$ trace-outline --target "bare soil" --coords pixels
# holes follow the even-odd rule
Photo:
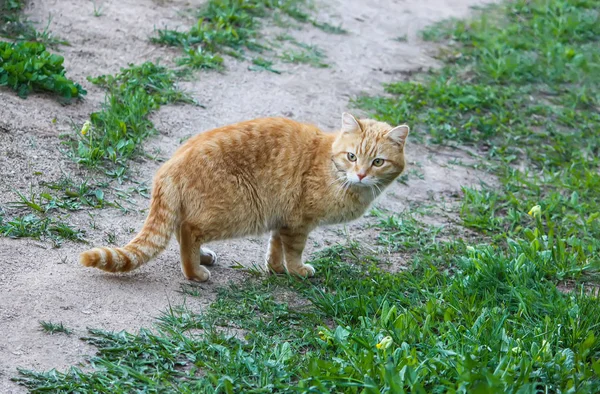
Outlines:
[[[226,59],[227,69],[224,73],[195,73],[193,80],[179,84],[207,108],[186,106],[166,106],[151,116],[160,134],[147,143],[147,151],[159,150],[161,156],[169,157],[183,138],[228,123],[264,116],[283,116],[314,123],[329,131],[338,128],[341,113],[350,108],[349,99],[363,93],[382,94],[382,83],[394,81],[412,71],[435,66],[433,46],[420,40],[417,33],[427,25],[446,18],[467,16],[471,6],[480,4],[482,0],[373,0],[318,0],[318,19],[343,26],[349,34],[332,36],[309,25],[290,32],[300,41],[318,45],[326,54],[330,68],[318,69],[305,65],[277,64],[282,74],[248,71],[248,62]],[[86,334],[86,328],[136,331],[141,327],[148,327],[167,305],[185,303],[196,309],[203,309],[214,299],[217,289],[231,281],[242,282],[251,274],[231,267],[238,264],[245,266],[262,265],[266,241],[264,237],[218,242],[211,247],[219,254],[220,263],[212,269],[212,279],[199,287],[205,296],[186,299],[179,291],[184,280],[179,268],[178,249],[174,241],[162,255],[135,272],[125,275],[112,275],[79,266],[76,256],[89,246],[66,241],[60,248],[36,240],[0,238],[0,392],[7,393],[26,391],[9,380],[20,368],[43,370],[67,367],[84,361],[94,350],[78,338]],[[58,180],[63,172],[78,177],[91,175],[62,155],[59,134],[72,131],[73,123],[80,124],[99,108],[105,92],[86,81],[85,77],[117,72],[128,64],[160,59],[162,64],[171,64],[180,51],[153,45],[148,41],[155,27],[187,27],[193,22],[181,12],[200,6],[204,1],[162,0],[114,0],[96,1],[102,8],[102,16],[94,17],[92,1],[68,0],[33,0],[27,12],[34,20],[45,21],[52,15],[51,31],[69,41],[71,46],[60,47],[69,77],[81,83],[89,91],[85,101],[64,107],[48,96],[37,94],[23,101],[11,91],[0,89],[0,207],[16,200],[14,189],[26,194],[41,182]],[[375,205],[399,213],[414,204],[427,201],[436,206],[432,222],[447,223],[455,219],[443,208],[456,202],[463,186],[476,185],[482,180],[489,181],[488,176],[465,167],[449,164],[453,159],[470,160],[463,152],[418,145],[413,141],[407,146],[408,170],[414,168],[423,177],[409,176],[408,186],[396,182]],[[87,211],[71,214],[67,221],[87,231],[86,237],[92,245],[105,245],[108,233],[114,233],[117,245],[125,244],[142,225],[148,200],[137,196],[137,209],[125,215],[118,209],[93,210],[95,228]],[[374,232],[365,225],[374,219],[366,217],[350,224],[319,229],[312,234],[307,255],[322,247],[348,239],[358,239],[366,245],[374,244]],[[136,180],[149,182],[160,163],[141,158],[131,166]],[[74,330],[74,335],[49,335],[40,331],[39,320],[59,322]],[[393,40],[406,35],[406,41]]]

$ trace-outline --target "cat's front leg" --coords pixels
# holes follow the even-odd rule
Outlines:
[[[302,256],[308,236],[308,230],[304,229],[297,229],[283,228],[279,232],[284,253],[286,266],[288,273],[304,277],[311,277],[315,275],[315,270],[312,265],[302,263]]]
[[[284,256],[283,246],[282,242],[281,237],[278,230],[276,230],[271,233],[271,235],[268,248],[266,256],[266,268],[268,272],[279,274],[285,273]]]

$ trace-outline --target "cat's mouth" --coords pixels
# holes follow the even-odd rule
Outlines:
[[[369,188],[374,186],[373,184],[362,181],[358,182],[351,182],[351,185],[354,186],[364,188]]]
[[[361,187],[372,187],[377,184],[377,180],[369,176],[358,176],[357,174],[349,173],[350,174],[346,174],[347,182],[354,186]]]
[[[349,183],[351,186],[355,186],[361,188],[373,188],[377,186],[377,181],[375,181],[371,179],[364,179],[360,180],[348,179]]]

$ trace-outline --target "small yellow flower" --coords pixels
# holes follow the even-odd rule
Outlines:
[[[377,345],[376,343],[376,348],[379,349],[385,349],[389,348],[392,344],[393,341],[391,337],[389,336],[385,336]]]
[[[332,337],[330,335],[327,331],[319,331],[318,334],[319,338],[323,341],[329,343],[332,341]]]
[[[541,209],[540,205],[535,205],[535,206],[531,208],[531,209],[528,213],[528,215],[535,217],[541,217],[542,210]]]
[[[83,125],[81,130],[81,134],[84,136],[88,133],[91,125],[90,121],[86,121]]]

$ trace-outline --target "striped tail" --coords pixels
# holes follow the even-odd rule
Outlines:
[[[180,206],[179,194],[175,188],[168,184],[168,177],[155,181],[149,214],[141,230],[131,242],[122,248],[111,248],[105,247],[92,249],[81,253],[79,259],[81,264],[88,267],[95,267],[110,272],[127,272],[136,269],[153,258],[166,248],[174,231]]]

